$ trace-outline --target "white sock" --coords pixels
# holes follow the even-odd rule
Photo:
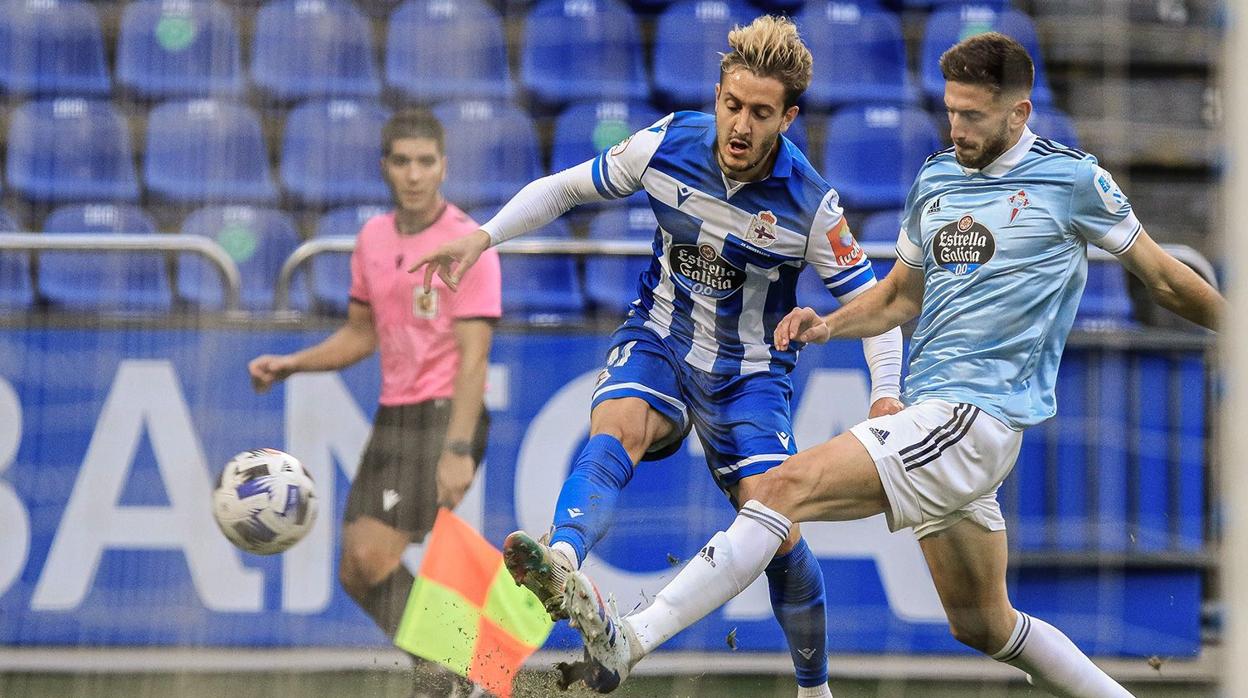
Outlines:
[[[574,548],[568,543],[564,541],[558,541],[551,546],[552,551],[562,554],[565,559],[569,562],[574,570],[579,569],[581,560],[579,561]]]
[[[1060,698],[1131,698],[1131,694],[1101,670],[1061,631],[1043,621],[1019,612],[1015,628],[1009,641],[992,658],[1020,669],[1029,675],[1034,685]]]
[[[798,687],[797,698],[833,698],[832,694],[827,684],[810,687]]]
[[[679,574],[660,591],[650,606],[626,618],[642,648],[647,654],[667,640],[739,594],[761,574],[787,536],[792,524],[788,519],[751,499],[742,507],[736,519],[726,532],[717,532],[699,554],[689,561]]]

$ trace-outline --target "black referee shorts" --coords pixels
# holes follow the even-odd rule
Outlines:
[[[420,540],[431,530],[437,511],[436,467],[442,452],[451,409],[451,399],[439,399],[409,405],[395,406],[379,406],[369,440],[348,496],[343,522],[349,523],[362,516],[374,517],[392,528],[411,533],[413,540]],[[474,435],[472,456],[478,467],[484,454],[489,422],[488,414],[483,410]]]

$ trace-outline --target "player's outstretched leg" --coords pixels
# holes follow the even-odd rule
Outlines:
[[[585,643],[586,659],[577,677],[589,688],[600,693],[610,693],[621,684],[644,654],[632,629],[620,616],[613,602],[606,602],[593,584],[584,573],[578,571],[569,576],[564,591],[564,603],[569,615],[569,623],[581,633]],[[568,673],[567,667],[561,667],[566,677]]]
[[[503,551],[504,563],[513,579],[530,590],[544,605],[554,621],[568,617],[563,607],[564,588],[565,580],[576,568],[563,552],[553,549],[542,540],[533,538],[523,531],[515,531],[504,540]]]

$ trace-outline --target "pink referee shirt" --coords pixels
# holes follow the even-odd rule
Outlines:
[[[460,357],[452,326],[456,318],[500,318],[501,312],[499,257],[494,249],[488,249],[461,280],[458,292],[452,292],[435,276],[431,295],[423,294],[423,274],[408,273],[406,269],[420,257],[448,240],[474,232],[479,226],[456,206],[448,204],[440,217],[426,229],[414,235],[400,235],[392,212],[371,218],[360,230],[351,260],[351,298],[371,306],[380,349],[382,384],[379,402],[390,407],[452,396]]]

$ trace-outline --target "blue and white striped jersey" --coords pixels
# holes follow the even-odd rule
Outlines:
[[[1117,255],[1128,251],[1142,229],[1124,194],[1093,156],[1036,136],[1026,129],[1018,143],[983,170],[966,170],[958,164],[951,148],[931,156],[922,168],[909,195],[897,248],[900,261],[925,273],[922,313],[910,346],[910,368],[905,390],[907,404],[931,398],[972,404],[1017,429],[1038,423],[1056,414],[1055,385],[1059,363],[1087,277],[1087,242]]]
[[[844,304],[876,282],[871,266],[846,225],[836,193],[795,146],[784,137],[770,178],[742,184],[725,178],[716,160],[714,116],[695,112],[677,112],[598,155],[592,163],[594,185],[601,196],[614,200],[644,189],[658,222],[650,267],[639,279],[639,290],[625,325],[642,326],[659,335],[692,366],[714,374],[787,373],[795,364],[797,347],[781,352],[772,345],[775,326],[796,304],[797,277],[806,264],[812,265],[832,293]]]

